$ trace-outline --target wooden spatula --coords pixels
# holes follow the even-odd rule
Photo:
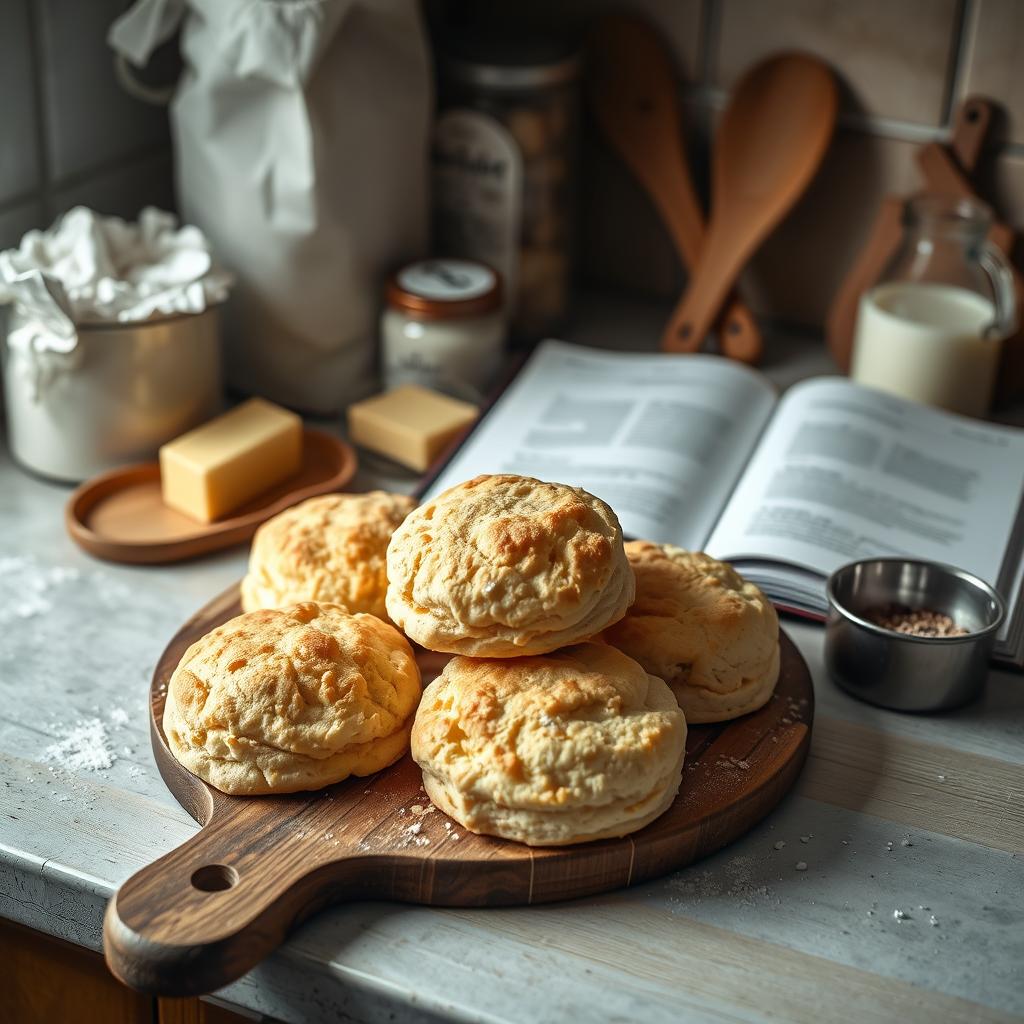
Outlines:
[[[774,228],[808,186],[825,153],[834,126],[837,107],[837,89],[831,72],[821,61],[801,53],[771,57],[747,73],[737,87],[724,114],[715,144],[713,163],[712,207],[707,236],[700,260],[661,343],[667,351],[696,351],[701,345],[724,300],[744,265],[767,234]],[[760,353],[731,346],[725,354],[753,362]]]
[[[641,19],[615,14],[601,20],[588,39],[588,93],[593,113],[604,135],[651,198],[669,232],[683,264],[692,271],[701,256],[705,236],[704,218],[691,178],[682,136],[682,119],[670,54],[655,30]],[[722,349],[737,348],[745,352],[760,352],[760,332],[749,309],[733,295],[728,298],[716,328]]]

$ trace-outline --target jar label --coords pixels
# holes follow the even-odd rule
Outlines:
[[[435,226],[435,244],[441,254],[479,260],[498,270],[504,280],[506,305],[514,304],[517,287],[517,262],[522,194],[522,158],[516,142],[504,126],[492,118],[473,110],[455,109],[442,114],[436,125],[433,149],[433,171]]]

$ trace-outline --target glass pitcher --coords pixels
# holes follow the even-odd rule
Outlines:
[[[921,195],[909,200],[904,209],[904,241],[876,284],[860,297],[850,374],[855,381],[918,401],[973,416],[983,416],[989,411],[1003,340],[1015,331],[1017,315],[1012,270],[1004,255],[986,239],[993,220],[991,210],[978,200]]]

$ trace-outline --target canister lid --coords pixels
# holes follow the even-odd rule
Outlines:
[[[453,35],[443,43],[442,73],[449,79],[466,84],[497,90],[518,90],[549,87],[574,81],[580,75],[580,55],[571,42],[553,35],[534,33],[527,35],[513,31],[495,31],[491,30]]]
[[[387,292],[388,305],[420,319],[433,320],[485,315],[500,308],[502,300],[500,276],[487,265],[476,261],[448,258],[438,258],[412,263],[402,268],[390,280]]]

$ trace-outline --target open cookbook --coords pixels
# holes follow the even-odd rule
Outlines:
[[[720,357],[606,352],[549,340],[537,348],[518,376],[426,488],[426,498],[478,473],[515,472],[580,486],[604,499],[618,513],[625,535],[707,552],[734,565],[783,608],[819,617],[826,613],[825,578],[843,563],[869,556],[903,555],[948,563],[969,570],[994,585],[1007,600],[1008,614],[995,647],[997,659],[1024,667],[1024,580],[1024,430],[992,425],[935,410],[831,376],[796,384],[781,399],[764,375]]]

